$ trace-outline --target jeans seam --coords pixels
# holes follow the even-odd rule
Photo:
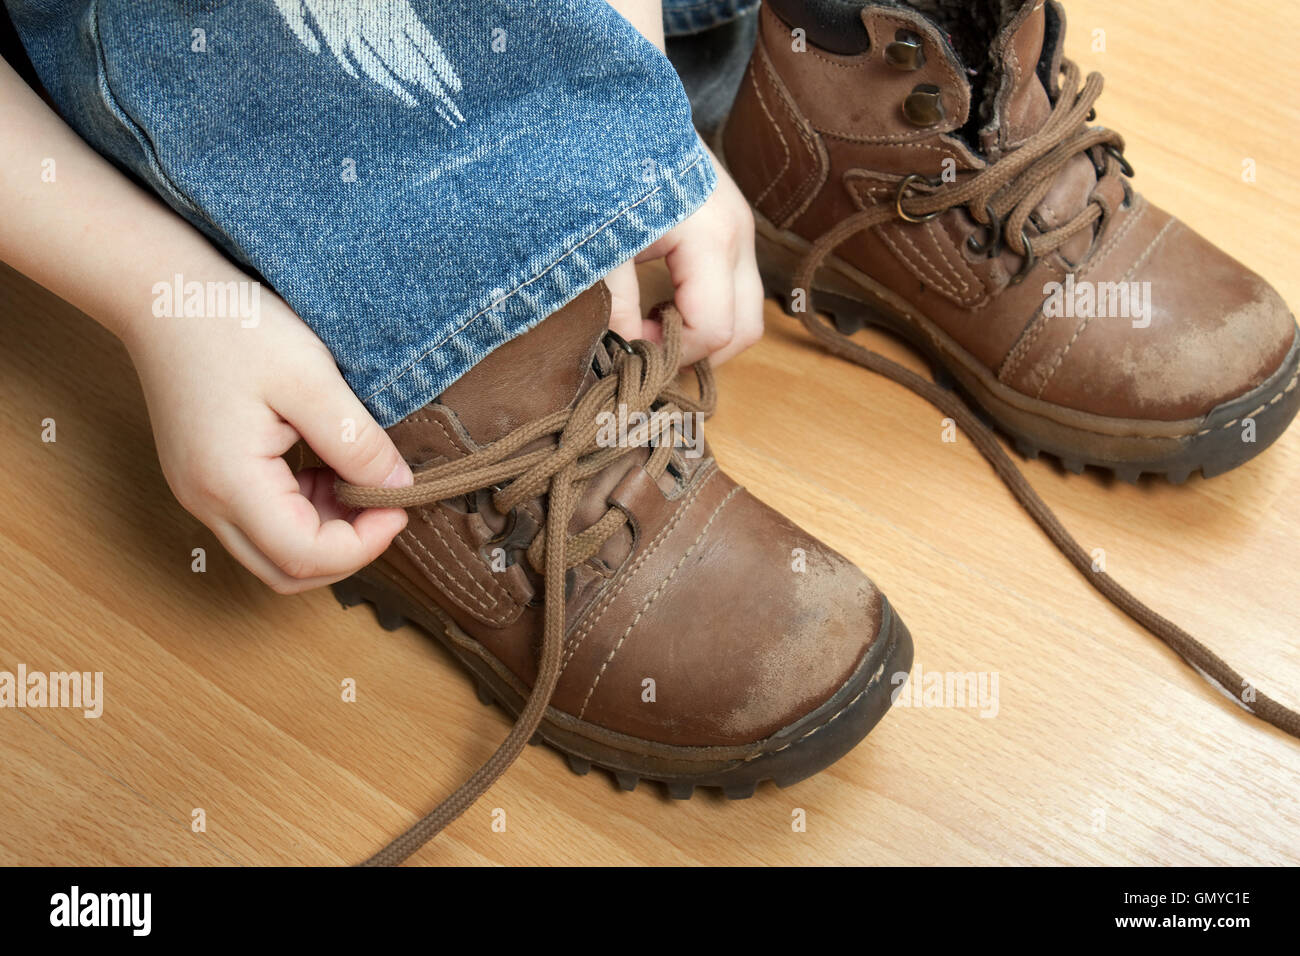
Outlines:
[[[156,177],[161,190],[168,193],[187,210],[209,223],[211,219],[176,182],[165,167],[151,136],[141,123],[127,111],[118,96],[109,77],[108,56],[104,46],[100,23],[100,3],[96,0],[90,7],[91,27],[95,46],[96,72],[96,85],[111,115],[136,142],[141,150],[147,167]]]
[[[391,389],[427,358],[435,353],[472,324],[522,290],[540,280],[639,206],[651,199],[665,187],[661,184],[622,208],[595,230],[534,275],[520,283],[466,320],[408,363],[385,383],[366,396],[363,400],[366,404],[383,393]],[[707,158],[703,152],[698,152],[695,159],[673,175],[679,178],[684,176]]]

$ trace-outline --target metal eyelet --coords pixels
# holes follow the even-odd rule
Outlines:
[[[884,52],[885,62],[894,69],[906,72],[911,72],[921,69],[925,62],[924,50],[922,38],[912,31],[899,29],[895,35],[895,40],[887,45]]]
[[[634,354],[634,350],[630,344],[620,335],[611,329],[607,329],[604,334],[604,341],[608,344],[612,344],[623,351],[628,354]]]
[[[1001,253],[1002,233],[1002,220],[998,218],[993,209],[991,203],[986,203],[986,215],[989,221],[987,227],[989,233],[986,241],[982,243],[978,242],[973,233],[968,239],[968,246],[973,253],[993,258]]]
[[[1119,149],[1112,145],[1105,146],[1105,152],[1119,163],[1124,176],[1131,178],[1135,175],[1135,170]]]
[[[1016,285],[1022,282],[1036,264],[1037,258],[1030,239],[1025,228],[1022,226],[1021,237],[1025,251],[1023,264],[1020,270],[1010,281],[1010,285]]]
[[[934,127],[944,122],[947,116],[943,104],[942,92],[939,87],[933,84],[921,84],[914,88],[904,101],[902,109],[904,118],[913,125],[924,128]]]
[[[944,210],[938,210],[920,217],[913,216],[907,213],[902,206],[904,195],[913,182],[923,182],[932,187],[936,188],[940,186],[941,182],[932,180],[920,174],[910,174],[901,181],[897,192],[895,205],[897,215],[905,221],[913,223],[922,223],[930,221],[938,217]]]

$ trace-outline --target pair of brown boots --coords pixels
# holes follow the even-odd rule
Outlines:
[[[1130,481],[1149,471],[1179,482],[1198,468],[1208,477],[1244,462],[1280,435],[1300,406],[1297,328],[1286,306],[1265,282],[1132,191],[1119,134],[1091,124],[1100,83],[1063,59],[1064,12],[1051,0],[848,4],[831,0],[774,0],[763,7],[757,45],[717,150],[754,207],[764,281],[828,348],[915,387],[976,432],[984,428],[957,397],[894,367],[847,338],[867,322],[903,335],[1030,457],[1047,450],[1072,470],[1099,465]],[[473,674],[481,696],[518,716],[508,741],[474,778],[372,862],[399,862],[466,808],[536,737],[560,750],[578,774],[602,766],[627,790],[650,778],[684,799],[699,785],[744,798],[764,779],[786,786],[822,769],[851,749],[881,718],[913,655],[910,635],[887,600],[855,566],[743,490],[720,471],[693,429],[712,404],[711,373],[701,365],[699,395],[676,387],[681,318],[664,308],[665,344],[625,343],[608,331],[609,295],[599,284],[471,370],[442,396],[389,430],[417,477],[411,489],[339,489],[352,506],[407,506],[411,521],[383,558],[335,588],[344,605],[370,600],[386,627],[410,620],[435,634]],[[1194,650],[1127,608],[1204,669]],[[985,429],[981,447],[992,460],[1004,454]]]

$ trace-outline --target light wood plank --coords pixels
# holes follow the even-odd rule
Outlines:
[[[971,709],[897,708],[857,751],[812,781],[733,804],[706,795],[683,805],[648,790],[622,795],[603,776],[573,777],[556,754],[533,747],[489,795],[416,859],[425,863],[1114,863],[1300,863],[1300,747],[1247,717],[1091,590],[1022,513],[966,440],[943,444],[938,413],[914,396],[816,350],[792,322],[769,305],[767,339],[719,372],[724,401],[709,431],[720,460],[739,480],[860,564],[879,582],[912,630],[924,670],[998,672],[999,712],[987,719]],[[65,710],[0,711],[0,863],[346,863],[361,860],[457,784],[505,735],[505,717],[476,703],[470,683],[440,648],[411,628],[384,633],[364,608],[343,612],[326,592],[280,599],[233,565],[212,536],[172,502],[155,461],[144,404],[123,349],[85,318],[7,269],[1,272],[0,303],[8,334],[0,358],[0,428],[9,476],[0,527],[0,667],[104,670],[107,704],[98,721]],[[1300,301],[1293,222],[1300,221],[1297,101],[1280,93],[1300,80],[1291,47],[1300,30],[1300,7],[1279,3],[1075,2],[1069,3],[1071,55],[1108,75],[1099,118],[1125,132],[1141,189],[1274,282],[1289,302]],[[1300,703],[1300,634],[1296,633],[1300,431],[1294,429],[1259,460],[1226,476],[1177,488],[1147,481],[1135,488],[1035,461],[1024,465],[1033,483],[1085,545],[1106,549],[1109,571],[1285,701]],[[58,420],[58,443],[39,442],[42,418]],[[190,572],[191,548],[207,548],[208,572]],[[207,811],[207,833],[190,832],[193,808]],[[491,832],[491,810],[506,809],[507,832]],[[1242,159],[1257,161],[1258,183],[1242,182]],[[341,701],[343,679],[357,680],[358,702]],[[807,810],[808,832],[791,831],[793,809]],[[1106,52],[1088,49],[1096,28],[1105,30]]]

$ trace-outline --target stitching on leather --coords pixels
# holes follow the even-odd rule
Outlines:
[[[1079,273],[1080,278],[1089,274],[1097,268],[1127,233],[1131,231],[1137,221],[1141,219],[1149,207],[1144,197],[1139,197],[1137,207],[1131,211],[1125,222],[1097,253],[1093,257],[1085,269]]]
[[[820,167],[817,153],[798,115],[777,83],[777,76],[766,51],[760,47],[762,54],[757,60],[761,63],[773,92],[789,119],[799,140],[807,151],[814,170]],[[813,176],[803,183],[797,185],[789,199],[774,212],[774,218],[779,223],[787,219],[790,209],[798,206]],[[794,169],[792,160],[790,170]]]
[[[877,230],[878,234],[886,243],[905,266],[909,264],[908,259],[897,246],[891,237],[890,233],[900,237],[916,252],[918,258],[928,266],[932,273],[932,283],[948,292],[955,297],[960,298],[960,292],[950,283],[911,238],[907,230],[902,227],[887,230],[882,223]],[[873,189],[867,196],[873,206],[879,206],[880,202]]]
[[[628,569],[616,586],[590,611],[580,630],[573,635],[561,667],[561,676],[585,638],[593,629],[605,612],[639,570],[677,525],[706,486],[718,472],[715,463],[710,463],[707,474],[700,481],[697,487],[685,498],[669,523],[665,525],[650,543],[647,548]]]
[[[824,153],[814,141],[810,123],[805,120],[795,106],[791,95],[775,69],[767,49],[766,31],[771,28],[761,25],[759,42],[756,44],[754,58],[762,64],[771,93],[779,100],[788,117],[799,140],[807,151],[812,168],[802,183],[796,183],[786,203],[774,210],[771,217],[780,228],[786,226],[805,211],[825,182],[829,171],[829,163]],[[765,16],[770,20],[779,21],[770,11],[764,11],[759,17]]]
[[[466,587],[456,576],[413,532],[407,530],[402,533],[408,536],[410,542],[420,549],[443,573],[445,580],[464,594],[468,600],[472,601],[484,615],[491,617],[502,615],[500,610],[494,606],[490,607]],[[479,614],[475,610],[456,597],[454,594],[448,593],[449,597],[470,613]],[[450,555],[455,558],[454,554]]]
[[[823,136],[832,136],[850,142],[882,144],[901,144],[910,143],[911,140],[939,135],[931,130],[923,130],[916,133],[873,136],[866,136],[833,129],[818,129]]]
[[[789,226],[805,213],[828,181],[830,170],[830,161],[823,142],[819,138],[815,139],[816,133],[803,133],[801,127],[801,136],[805,136],[805,142],[811,153],[814,169],[806,179],[804,184],[792,199],[793,206],[786,210],[784,221]]]
[[[973,290],[967,281],[953,265],[952,261],[944,252],[941,241],[931,232],[926,233],[932,241],[937,254],[952,272],[946,273],[923,251],[905,227],[887,228],[885,223],[877,227],[877,235],[888,245],[904,266],[917,266],[917,259],[926,264],[930,271],[929,277],[919,276],[923,281],[927,281],[963,306],[972,306],[979,301],[984,289]],[[863,180],[854,178],[847,185],[863,203],[869,201],[874,207],[879,205],[879,199]],[[909,259],[890,236],[901,237],[916,254],[916,258]],[[945,231],[945,236],[952,237]]]
[[[921,262],[928,266],[931,274],[927,276],[919,276],[923,282],[928,282],[960,299],[960,293],[945,278],[941,272],[916,245],[902,228],[893,231],[895,235],[900,235],[916,253]],[[886,230],[884,223],[876,227],[878,236],[886,243],[904,266],[917,266],[916,260],[909,260],[891,237],[890,230]],[[881,205],[873,189],[854,188],[864,203],[869,201],[873,207]],[[861,181],[855,179],[855,188]]]
[[[445,514],[436,507],[432,509],[425,507],[418,509],[419,515],[447,550],[448,555],[465,574],[471,582],[492,605],[487,604],[461,583],[451,569],[445,565],[408,529],[403,532],[442,571],[448,580],[478,606],[490,623],[501,624],[508,622],[519,605],[510,592],[493,579],[481,580],[473,568],[465,562],[457,551],[457,544],[473,559],[476,555],[470,545],[461,537]],[[454,449],[462,450],[465,444],[450,433],[442,419],[416,415],[403,420],[397,425],[427,424],[436,426]],[[478,614],[452,593],[447,596],[471,614]],[[433,575],[419,557],[407,549],[408,556],[417,562],[427,574]],[[447,529],[449,534],[445,535],[433,518],[435,514]]]
[[[1021,82],[1022,78],[1022,66],[1015,48],[1014,43],[1008,43],[1007,48],[1007,53],[1013,68],[1013,81],[1007,103],[1008,111],[1011,106],[1011,101],[1014,97],[1014,92]],[[1027,142],[1030,136],[1025,136],[1018,140],[1008,142],[1006,148],[1015,149]]]
[[[454,578],[451,573],[423,543],[408,530],[404,530],[395,541],[405,554],[414,561],[435,584],[441,580],[411,548],[410,542],[414,542],[444,574],[452,583],[465,590]],[[467,605],[453,593],[444,588],[439,588],[448,598],[467,612],[477,617],[479,613],[474,608]],[[489,614],[489,624],[504,624],[508,620],[503,616],[493,617]]]
[[[693,542],[683,553],[678,561],[655,590],[649,595],[612,650],[598,671],[577,715],[580,720],[603,674],[643,615],[667,588],[677,572],[703,539],[718,516],[729,502],[741,490],[738,485],[730,491],[718,505]]]
[[[1020,364],[1034,342],[1048,325],[1041,304],[1032,321],[1033,327],[1029,334],[1021,339],[1015,346],[1005,360],[997,375],[999,381],[1008,382]]]
[[[1035,393],[1035,397],[1039,398],[1061,365],[1074,344],[1088,325],[1092,316],[1085,316],[1078,325],[1073,335],[1047,372],[1042,384]],[[1145,262],[1170,229],[1178,220],[1171,218],[1164,225],[1139,257],[1121,279],[1121,283],[1127,282]]]
[[[420,416],[422,417],[412,417],[397,423],[398,425],[422,423],[436,425],[451,445],[459,450],[463,450],[463,443],[452,436],[448,431],[443,421],[439,419]]]
[[[939,237],[935,236],[937,246],[945,261],[949,263],[957,275],[965,278],[964,287],[973,287],[976,292],[986,295],[987,289],[984,282],[960,253],[961,240],[952,233],[950,222],[947,217],[940,217],[931,224],[931,232],[941,231],[947,241],[947,245],[938,241]]]
[[[971,297],[971,289],[967,280],[953,264],[943,243],[935,232],[936,228],[943,229],[940,219],[924,225],[923,230],[917,230],[931,240],[936,261],[935,267],[937,272],[944,274],[938,267],[938,261],[949,268],[946,277],[960,293],[957,298],[964,300]],[[907,235],[911,243],[920,251],[920,246],[911,236],[912,231],[898,225],[897,230],[900,234]]]
[[[758,83],[756,71],[751,69],[748,73],[760,106],[771,127],[775,131],[783,150],[784,160],[781,168],[769,184],[754,201],[754,205],[759,206],[781,179],[791,164],[790,151],[787,142],[778,125],[767,106]]]
[[[902,252],[891,237],[890,232],[904,240],[915,253],[917,258],[927,266],[931,274],[931,283],[954,298],[961,299],[961,293],[942,273],[909,236],[907,230],[900,228],[889,230],[881,228],[879,234],[905,265],[909,260]]]
[[[831,724],[856,704],[860,699],[877,686],[879,678],[883,673],[886,663],[882,662],[878,670],[867,683],[862,690],[826,721],[809,730],[798,738],[769,753],[779,753],[817,733]],[[765,755],[763,751],[744,758],[744,763]]]
[[[1300,381],[1300,371],[1297,371],[1288,384],[1270,399],[1245,415],[1219,426],[1220,430],[1229,428],[1248,418],[1252,418],[1284,398],[1286,394],[1295,389]],[[1195,434],[1198,437],[1208,434],[1215,429],[1202,429]]]
[[[1023,327],[1017,340],[994,374],[998,380],[1008,384],[1011,376],[1027,355],[1032,344],[1050,323],[1043,311],[1044,302],[1040,301],[1034,315]],[[1048,274],[1063,282],[1067,272],[1056,262],[1048,260]]]
[[[1041,304],[1034,320],[1037,324],[1027,339],[1022,339],[1004,361],[1003,366],[998,373],[998,379],[1007,383],[1027,355],[1030,347],[1042,331],[1052,323],[1043,315]],[[1082,278],[1090,273],[1099,263],[1103,261],[1142,216],[1148,207],[1144,199],[1139,196],[1138,204],[1120,227],[1107,241],[1078,275]],[[1040,370],[1032,372],[1027,385],[1031,385],[1043,374]]]
[[[449,555],[468,576],[471,582],[476,585],[486,598],[492,601],[493,606],[498,606],[504,601],[515,604],[510,594],[497,581],[489,579],[488,584],[484,583],[473,568],[466,564],[456,552],[455,542],[459,543],[472,559],[477,557],[472,548],[461,537],[445,514],[436,508],[432,512],[447,528],[450,533],[451,541],[446,537],[434,522],[429,508],[420,508],[420,515],[447,549]]]
[[[605,612],[626,586],[640,568],[657,549],[676,526],[714,475],[718,473],[715,464],[710,464],[708,474],[683,502],[671,521],[657,534],[643,554],[639,556],[608,595],[604,596],[596,607],[588,613],[588,617],[580,629],[571,639],[561,670],[562,674],[584,639],[593,629]]]
[[[867,58],[870,54],[859,55],[860,61],[849,63],[838,62],[832,59],[814,47],[804,51],[812,53],[813,57],[834,67],[847,70],[863,70],[869,68],[870,64]]]
[[[946,158],[951,158],[955,161],[963,158],[961,154],[953,148],[917,143],[910,146],[913,149],[922,149],[929,150],[940,153]],[[819,131],[824,136],[832,136],[838,139],[845,139],[845,137],[826,131]],[[845,175],[848,176],[856,172],[861,172],[858,168],[846,172]],[[860,175],[854,178],[870,178]]]

